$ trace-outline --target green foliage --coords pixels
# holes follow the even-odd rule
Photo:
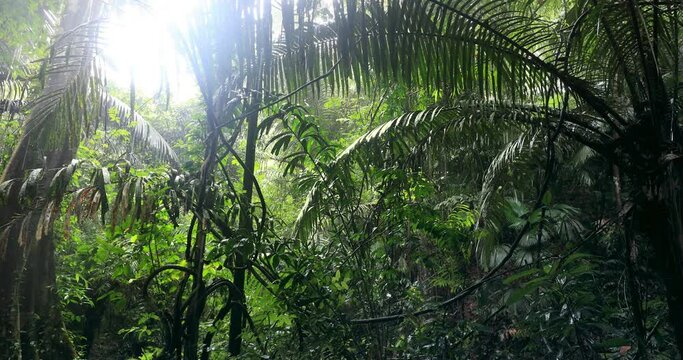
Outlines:
[[[678,130],[679,16],[675,4],[569,1],[336,1],[327,8],[321,1],[243,2],[225,0],[199,2],[177,34],[201,89],[201,98],[167,107],[157,99],[132,98],[131,105],[115,99],[131,97],[125,91],[107,88],[99,65],[88,51],[97,41],[80,43],[65,35],[56,41],[46,62],[45,87],[32,106],[1,126],[8,131],[0,140],[4,150],[16,146],[17,138],[8,132],[29,124],[47,124],[36,138],[42,151],[78,144],[77,161],[57,169],[30,168],[26,177],[0,184],[5,199],[17,195],[27,207],[42,196],[51,200],[18,223],[21,243],[41,239],[54,222],[57,233],[57,294],[66,328],[81,357],[156,359],[160,358],[219,359],[238,354],[244,358],[397,358],[454,359],[675,357],[676,323],[668,324],[663,313],[671,306],[670,283],[652,270],[668,262],[639,218],[663,192],[646,193],[649,182],[676,175],[673,169],[681,148]],[[0,14],[10,26],[34,28],[42,23],[22,11],[39,6],[34,0]],[[3,47],[14,48],[27,39],[1,26],[0,35],[19,38]],[[51,170],[46,196],[38,186]],[[15,97],[0,86],[0,99]],[[34,95],[41,86],[27,81]],[[0,77],[7,61],[0,56]],[[657,174],[641,182],[640,174]]]

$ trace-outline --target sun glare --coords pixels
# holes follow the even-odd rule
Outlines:
[[[176,45],[172,35],[172,28],[181,24],[189,12],[192,1],[180,0],[146,0],[142,6],[139,2],[125,5],[115,11],[103,35],[105,45],[103,54],[107,67],[108,77],[112,83],[123,88],[129,88],[132,77],[137,92],[145,96],[152,96],[168,85],[172,97],[177,101],[187,100],[198,93],[193,77],[186,64],[176,51]]]

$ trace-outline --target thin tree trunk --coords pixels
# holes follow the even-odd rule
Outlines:
[[[674,331],[674,335],[679,353],[683,355],[683,230],[682,224],[680,179],[683,175],[680,164],[671,163],[668,167],[665,174],[657,178],[651,177],[642,187],[642,194],[638,202],[638,216],[640,220],[640,227],[649,239],[655,250],[657,258],[658,270],[662,277],[667,290],[667,299],[669,310],[669,319]]]
[[[628,288],[629,290],[629,303],[631,308],[638,346],[636,358],[643,359],[647,358],[647,336],[641,299],[636,277],[637,265],[637,246],[633,233],[632,224],[627,224],[621,220],[619,224],[622,228],[625,250],[625,262]],[[621,176],[619,167],[616,165],[612,165],[612,171],[614,187],[614,194],[618,214],[623,210]]]
[[[250,103],[253,114],[247,118],[247,131],[245,161],[242,189],[243,193],[240,202],[239,220],[238,229],[242,236],[254,242],[254,234],[251,205],[255,180],[255,170],[256,145],[258,138],[258,110],[262,100],[263,83],[268,81],[268,77],[264,73],[264,69],[270,69],[270,65],[272,50],[272,32],[271,5],[270,0],[264,0],[261,4],[261,18],[257,22],[258,30],[256,39],[255,56],[247,82],[247,88],[252,91]],[[239,251],[235,253],[233,284],[237,293],[232,295],[235,299],[231,305],[228,351],[235,356],[240,354],[242,341],[242,330],[246,321],[246,299],[244,294],[246,265],[248,264],[248,254]]]
[[[205,304],[205,285],[203,277],[204,262],[204,258],[206,247],[206,241],[210,220],[204,213],[207,190],[212,182],[216,161],[216,154],[218,139],[215,131],[221,131],[216,128],[215,116],[212,111],[208,111],[207,117],[209,128],[209,133],[213,134],[210,138],[201,172],[200,187],[200,193],[197,205],[197,211],[198,227],[193,256],[193,265],[195,274],[192,279],[192,297],[187,312],[185,329],[183,358],[186,360],[196,360],[198,357],[199,327]]]
[[[243,236],[250,237],[253,232],[251,212],[251,204],[253,193],[255,161],[255,152],[257,136],[258,118],[258,112],[256,112],[247,119],[247,137],[244,176],[243,177],[243,195],[240,201],[241,206],[240,210],[239,229]],[[241,351],[241,340],[244,317],[245,305],[244,289],[245,281],[245,267],[247,263],[247,259],[246,254],[238,251],[235,255],[235,263],[234,278],[233,282],[238,293],[233,296],[239,297],[232,303],[231,308],[229,340],[229,350],[232,355],[238,355]],[[259,105],[258,96],[254,96],[252,106],[257,109]]]

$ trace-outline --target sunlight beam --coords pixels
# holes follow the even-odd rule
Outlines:
[[[151,97],[168,87],[174,100],[182,102],[196,96],[198,92],[194,79],[185,62],[178,54],[172,34],[172,27],[181,26],[192,7],[192,1],[174,0],[150,0],[141,5],[140,3],[126,4],[116,9],[103,34],[104,49],[103,54],[107,67],[107,75],[113,84],[124,89],[130,86],[132,77],[137,91],[143,95]]]

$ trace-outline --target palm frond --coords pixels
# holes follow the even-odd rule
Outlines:
[[[559,122],[560,112],[533,106],[523,106],[499,102],[464,98],[446,107],[436,107],[423,111],[408,113],[387,122],[364,134],[337,155],[334,161],[325,166],[326,173],[314,183],[298,216],[295,226],[295,235],[301,239],[307,238],[325,212],[326,204],[338,202],[352,197],[353,167],[359,167],[364,174],[374,169],[388,169],[393,167],[405,170],[412,166],[415,170],[424,170],[434,165],[423,161],[428,158],[456,158],[460,168],[471,159],[477,158],[488,165],[480,171],[485,174],[483,178],[469,179],[481,189],[480,205],[485,206],[496,176],[501,170],[529,147],[529,151],[537,150],[535,135],[541,128],[557,129],[568,138],[590,144],[599,143],[598,137],[603,135],[597,128],[593,134],[578,130],[574,123],[579,122],[590,128],[591,117],[586,117],[580,113],[564,113],[563,122]]]
[[[72,146],[76,146],[83,136],[89,136],[102,125],[106,128],[113,126],[132,126],[134,141],[140,144],[140,149],[149,148],[161,158],[172,163],[177,163],[177,155],[156,130],[137,113],[131,116],[129,106],[108,94],[106,78],[101,61],[97,58],[98,42],[92,38],[92,32],[97,30],[99,23],[94,21],[60,37],[53,45],[51,58],[46,59],[45,72],[46,85],[41,95],[31,103],[31,115],[26,127],[28,133],[39,131],[36,135],[47,138],[48,146],[63,146],[59,140],[66,138]],[[114,111],[121,120],[120,124],[110,120],[110,110]]]
[[[27,79],[19,78],[21,79],[16,78],[10,73],[4,73],[0,70],[0,101],[5,105],[0,107],[0,115],[4,112],[11,112],[13,106],[18,107],[26,100],[29,94],[29,84]]]
[[[136,111],[131,117],[131,110],[129,105],[117,98],[105,93],[106,104],[105,109],[107,109],[106,116],[109,117],[112,109],[121,123],[114,122],[113,125],[118,125],[132,129],[132,140],[134,148],[145,149],[150,149],[160,158],[167,161],[173,165],[177,165],[179,160],[177,155],[173,149],[156,129],[140,115]],[[112,124],[111,119],[108,119],[110,124]]]
[[[299,214],[295,227],[297,236],[304,239],[314,227],[322,213],[319,208],[325,206],[327,196],[344,196],[345,186],[353,181],[351,174],[354,164],[361,167],[364,172],[373,168],[385,169],[394,166],[404,168],[410,164],[411,160],[422,158],[431,151],[442,154],[457,153],[461,156],[472,156],[488,148],[502,148],[505,144],[495,144],[489,140],[487,134],[496,134],[500,137],[506,128],[518,137],[528,125],[538,124],[538,119],[545,117],[547,113],[537,108],[524,108],[485,102],[464,100],[451,107],[438,107],[424,111],[409,113],[387,122],[366,133],[337,155],[336,159],[327,166],[328,172],[324,179],[319,179],[309,192],[307,199]],[[512,158],[511,153],[515,151],[508,149],[501,158]],[[519,148],[520,140],[516,137],[514,143],[513,149]],[[528,138],[524,136],[521,143],[525,143]]]
[[[485,98],[517,103],[539,101],[550,93],[551,105],[559,106],[559,100],[551,95],[560,92],[563,83],[580,102],[588,103],[611,127],[624,119],[612,107],[598,96],[604,76],[596,81],[586,81],[596,77],[583,71],[588,67],[569,67],[570,43],[575,47],[577,29],[592,25],[583,14],[583,3],[572,5],[572,15],[548,17],[535,2],[518,3],[500,0],[480,1],[399,0],[385,1],[363,1],[359,7],[353,2],[334,1],[335,20],[332,24],[314,25],[293,15],[294,11],[283,12],[285,34],[271,72],[280,91],[293,89],[332,70],[326,80],[332,88],[347,92],[351,81],[358,89],[371,87],[373,83],[385,84],[395,82],[435,89],[447,88],[454,94],[474,92]],[[341,66],[332,68],[340,60]]]
[[[534,129],[530,129],[518,135],[519,137],[509,142],[498,154],[491,162],[485,174],[480,194],[479,211],[484,216],[487,203],[492,191],[494,191],[494,183],[496,178],[503,168],[507,167],[514,162],[521,153],[527,148],[531,151],[536,143],[536,138],[538,135],[538,130]]]

